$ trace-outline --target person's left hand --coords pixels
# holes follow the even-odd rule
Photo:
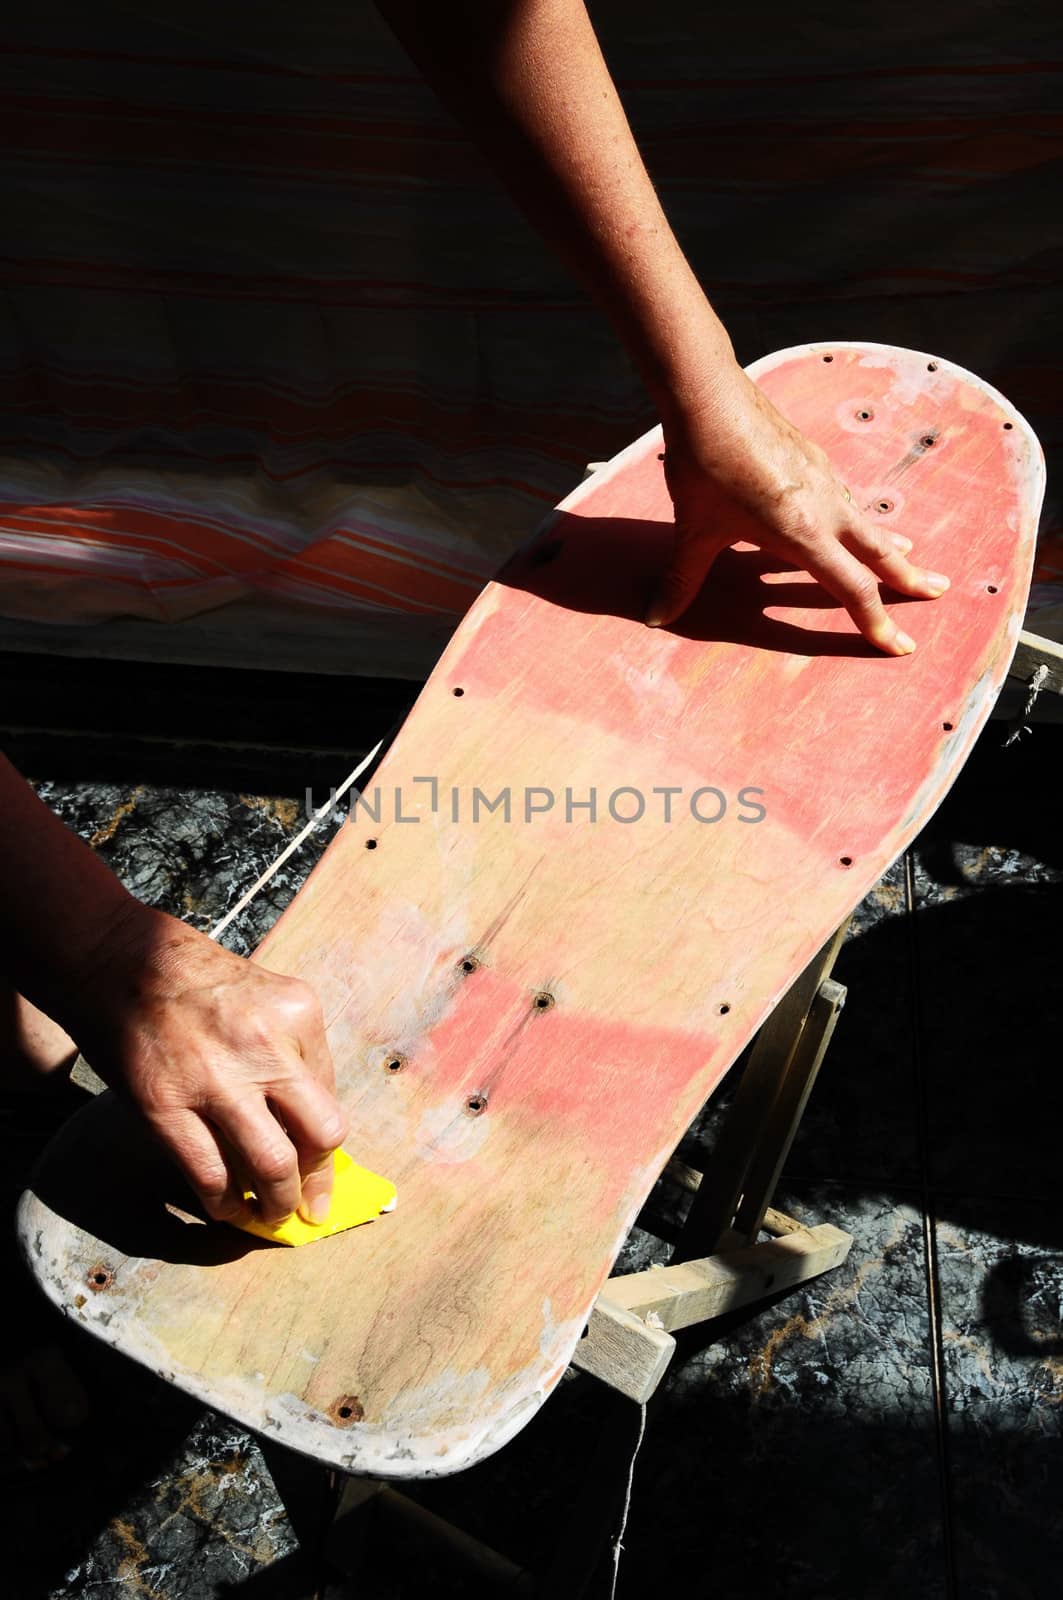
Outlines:
[[[665,419],[665,476],[676,514],[672,555],[645,618],[653,626],[668,624],[681,616],[699,592],[718,553],[737,542],[747,541],[809,572],[846,607],[861,634],[882,651],[899,656],[915,650],[915,642],[892,621],[879,594],[880,581],[901,594],[922,599],[936,598],[949,587],[948,577],[920,567],[906,558],[913,545],[907,537],[887,532],[853,502],[822,449],[799,432],[735,362],[717,370],[703,393],[676,406]]]

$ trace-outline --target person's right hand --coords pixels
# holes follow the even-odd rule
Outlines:
[[[275,974],[225,950],[180,921],[133,902],[94,953],[90,969],[81,975],[71,1034],[97,1073],[114,1087],[124,1089],[179,1166],[211,1218],[231,1221],[245,1212],[244,1191],[253,1189],[262,1219],[274,1224],[299,1209],[307,1220],[320,1223],[327,1215],[332,1184],[332,1152],[346,1137],[347,1121],[335,1098],[333,1070],[316,995],[303,981]]]

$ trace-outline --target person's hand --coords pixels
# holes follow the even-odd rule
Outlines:
[[[299,1210],[311,1222],[326,1219],[332,1183],[332,1152],[346,1136],[346,1120],[333,1095],[333,1070],[317,998],[304,982],[272,973],[223,949],[187,925],[133,901],[117,926],[111,927],[81,977],[72,1034],[98,1075],[126,1092],[177,1163],[212,1219],[233,1220],[245,1212],[244,1190],[254,1190],[261,1216],[272,1224]]]
[[[665,477],[675,510],[675,535],[671,559],[645,617],[654,627],[676,621],[694,600],[720,551],[739,541],[749,542],[806,570],[845,606],[859,631],[878,648],[895,656],[910,653],[916,645],[889,617],[878,590],[880,582],[899,593],[923,599],[936,598],[948,588],[948,578],[915,565],[906,558],[912,541],[884,530],[851,499],[823,450],[787,421],[736,363],[717,371],[706,394],[680,404],[665,421]]]

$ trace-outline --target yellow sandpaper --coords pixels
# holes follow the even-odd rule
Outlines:
[[[395,1206],[396,1189],[393,1183],[358,1165],[341,1149],[334,1152],[334,1181],[330,1211],[327,1220],[319,1225],[310,1224],[297,1214],[276,1225],[270,1225],[253,1215],[234,1224],[243,1230],[269,1241],[295,1247],[321,1239],[372,1220]],[[246,1191],[245,1200],[254,1201],[253,1191]]]

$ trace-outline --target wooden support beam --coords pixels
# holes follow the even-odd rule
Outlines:
[[[724,1189],[740,1166],[744,1166],[743,1186],[733,1220],[717,1237],[717,1251],[755,1242],[759,1232],[780,1233],[794,1231],[802,1225],[766,1204],[777,1185],[846,996],[845,987],[826,978],[814,998],[772,1102],[764,1097],[759,1108],[761,1116],[758,1141],[751,1155],[745,1154],[742,1162],[732,1164]],[[705,1175],[674,1157],[667,1165],[662,1176],[697,1196]]]
[[[761,1229],[769,1202],[776,1189],[846,997],[846,988],[832,979],[826,979],[819,986],[763,1129],[763,1134],[747,1170],[744,1191],[734,1218],[734,1230],[745,1242],[754,1243]]]
[[[662,1174],[662,1179],[695,1194],[703,1181],[703,1172],[674,1157],[667,1164]],[[799,1230],[807,1225],[770,1206],[766,1210],[761,1227],[763,1231],[775,1236]]]
[[[762,1224],[762,1230],[775,1237],[800,1231],[805,1225],[784,1213],[772,1207],[767,1207]]]
[[[613,1309],[621,1308],[639,1318],[653,1317],[657,1325],[671,1332],[715,1319],[823,1273],[846,1259],[852,1242],[850,1235],[828,1223],[799,1229],[779,1237],[705,1258],[610,1279],[598,1300]]]
[[[573,1355],[573,1364],[638,1402],[648,1400],[662,1380],[675,1346],[674,1331],[714,1320],[818,1276],[846,1260],[852,1243],[851,1236],[830,1224],[806,1227],[775,1211],[771,1223],[780,1236],[701,1259],[610,1278],[599,1296],[585,1335]]]
[[[1023,629],[1019,635],[1014,657],[1008,675],[1020,679],[1027,684],[1038,667],[1044,665],[1047,669],[1047,675],[1042,684],[1043,690],[1063,694],[1063,645],[1056,641]]]
[[[675,1339],[659,1325],[646,1321],[613,1299],[608,1292],[610,1285],[625,1281],[620,1278],[610,1280],[594,1308],[586,1331],[572,1356],[572,1365],[595,1376],[623,1395],[639,1403],[647,1401],[659,1386],[675,1350]]]
[[[719,1249],[746,1190],[750,1166],[766,1138],[772,1112],[820,986],[828,978],[849,924],[845,920],[787,991],[760,1030],[740,1080],[713,1163],[699,1188],[673,1259],[679,1261],[710,1255]]]

